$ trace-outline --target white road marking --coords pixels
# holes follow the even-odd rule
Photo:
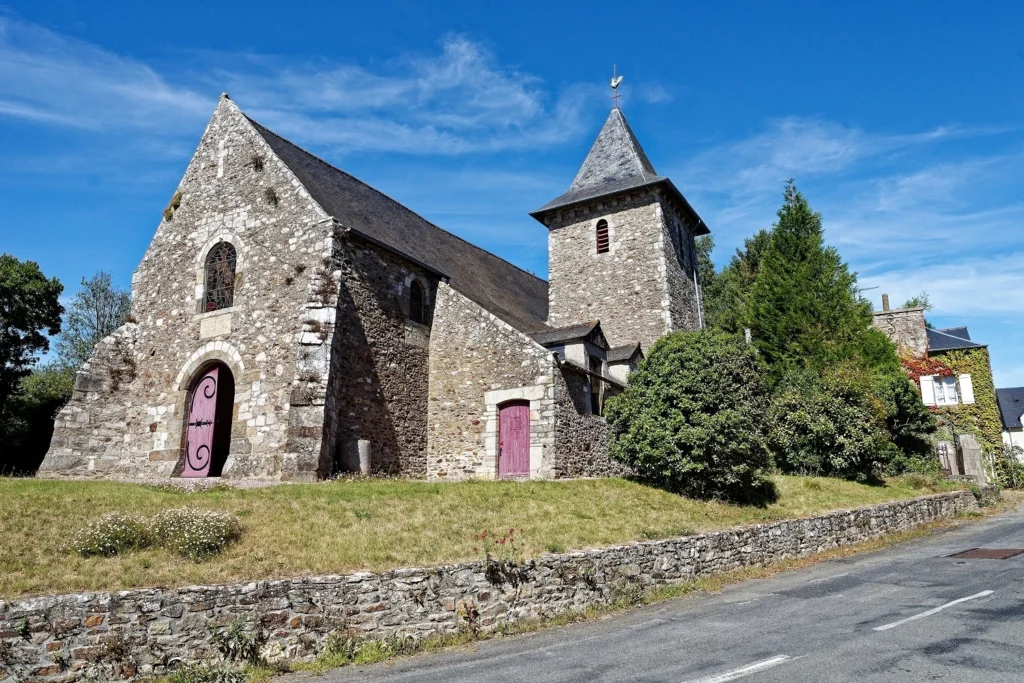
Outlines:
[[[724,673],[692,681],[689,683],[724,683],[738,679],[773,667],[794,659],[787,655],[780,655],[775,657]]]
[[[958,599],[910,617],[874,628],[875,631],[885,631],[912,621],[927,617],[937,613],[947,608],[957,604],[987,596],[995,592],[991,590],[985,590],[973,595]]]

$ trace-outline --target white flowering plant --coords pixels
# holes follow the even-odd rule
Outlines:
[[[109,513],[89,524],[75,535],[69,545],[70,549],[84,556],[112,556],[148,547],[162,547],[196,561],[218,554],[225,547],[241,538],[242,528],[236,517],[228,513],[191,506],[187,506],[163,511],[149,518],[118,513]]]
[[[138,517],[114,512],[106,514],[98,520],[90,523],[75,536],[70,545],[73,550],[82,556],[103,556],[108,557],[149,546],[151,542],[148,525],[145,520]]]
[[[150,532],[156,544],[194,560],[200,560],[218,554],[223,548],[239,539],[242,533],[241,525],[235,517],[228,513],[191,506],[187,506],[160,512],[150,520]]]

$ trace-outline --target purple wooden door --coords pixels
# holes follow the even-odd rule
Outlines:
[[[189,414],[189,420],[187,428],[185,461],[181,477],[205,477],[209,475],[211,465],[218,390],[219,366],[214,366],[204,374],[193,390]]]
[[[499,408],[499,444],[498,473],[499,477],[528,477],[530,468],[530,411],[529,402],[523,401],[505,404]]]

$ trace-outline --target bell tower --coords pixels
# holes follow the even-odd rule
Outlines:
[[[646,351],[660,337],[671,330],[703,328],[694,237],[711,232],[670,179],[657,174],[616,102],[568,191],[530,214],[549,229],[549,324],[556,327],[598,320],[612,347],[640,343]]]

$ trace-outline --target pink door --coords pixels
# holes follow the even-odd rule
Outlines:
[[[528,401],[504,403],[499,410],[499,440],[498,473],[499,477],[528,477],[530,468],[530,409]]]
[[[181,477],[207,477],[211,466],[217,401],[219,366],[214,366],[204,374],[193,390],[187,428],[185,461]]]

